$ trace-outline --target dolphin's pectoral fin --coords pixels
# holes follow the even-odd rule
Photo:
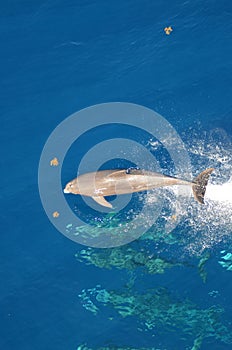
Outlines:
[[[112,204],[107,201],[106,200],[103,196],[93,196],[92,199],[94,200],[99,204],[106,207],[111,208],[112,208]]]

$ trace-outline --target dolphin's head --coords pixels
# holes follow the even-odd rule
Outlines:
[[[77,184],[77,180],[75,179],[67,183],[63,191],[65,193],[79,194]]]

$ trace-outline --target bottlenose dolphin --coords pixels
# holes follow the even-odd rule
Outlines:
[[[131,193],[135,192],[139,192],[161,187],[177,185],[188,185],[192,187],[194,197],[199,203],[204,204],[204,197],[209,177],[214,169],[210,168],[206,169],[191,181],[188,181],[169,176],[159,173],[142,170],[135,168],[131,168],[127,169],[123,169],[105,170],[83,174],[69,182],[67,184],[64,189],[64,193],[78,194],[91,197],[100,205],[112,208],[112,205],[103,196],[108,196]]]

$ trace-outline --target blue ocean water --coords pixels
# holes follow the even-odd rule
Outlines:
[[[39,196],[37,178],[39,160],[44,145],[49,135],[58,124],[71,114],[83,108],[96,104],[115,101],[130,102],[148,107],[163,115],[180,134],[192,153],[193,164],[198,170],[202,164],[220,167],[220,173],[227,181],[231,174],[232,101],[231,97],[232,75],[231,4],[230,0],[163,1],[159,0],[89,1],[56,0],[40,1],[13,1],[1,2],[1,67],[1,97],[0,101],[2,121],[1,134],[2,163],[1,170],[1,232],[0,349],[51,350],[77,349],[82,343],[95,350],[103,346],[177,350],[193,349],[194,335],[184,338],[179,328],[173,332],[163,326],[164,335],[157,327],[150,330],[140,324],[140,319],[135,317],[120,317],[112,307],[103,307],[96,316],[84,308],[78,295],[84,289],[92,288],[99,284],[106,290],[122,290],[129,278],[126,271],[114,269],[108,270],[86,265],[76,260],[75,253],[84,248],[60,234],[49,221],[43,209]],[[220,251],[230,252],[232,248],[230,236],[222,233],[226,231],[225,222],[217,222],[218,226],[209,228],[202,241],[199,237],[204,227],[188,238],[191,227],[180,228],[179,235],[185,236],[185,245],[194,248],[181,251],[184,260],[197,264],[204,243],[211,255],[206,264],[208,280],[204,284],[197,270],[184,265],[168,270],[163,274],[145,275],[136,275],[135,288],[144,293],[152,288],[165,287],[180,300],[189,299],[201,309],[218,305],[225,310],[221,320],[232,333],[231,273],[219,264]],[[230,350],[232,345],[212,336],[203,340],[201,349]],[[163,249],[164,256],[176,259],[182,248],[177,245]],[[63,181],[67,182],[73,175],[72,166],[66,161]],[[170,35],[165,35],[164,28],[171,26],[173,30]],[[82,148],[89,147],[87,137]],[[231,217],[231,212],[226,212],[227,219]]]

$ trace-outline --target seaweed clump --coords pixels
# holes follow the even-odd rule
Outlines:
[[[83,305],[86,309],[86,303],[88,306],[89,301],[95,306],[95,313],[99,311],[99,305],[109,306],[114,308],[123,318],[132,316],[138,318],[148,330],[154,329],[164,332],[178,329],[184,335],[192,335],[195,339],[195,343],[192,349],[199,349],[201,345],[202,340],[206,338],[215,338],[227,344],[232,344],[232,334],[228,327],[221,322],[221,317],[224,311],[221,307],[213,306],[206,309],[202,309],[188,300],[179,300],[171,295],[166,288],[158,288],[149,290],[146,294],[141,294],[135,291],[132,296],[128,290],[120,292],[112,290],[101,289],[99,285],[95,288],[84,290],[79,295],[83,302]]]

